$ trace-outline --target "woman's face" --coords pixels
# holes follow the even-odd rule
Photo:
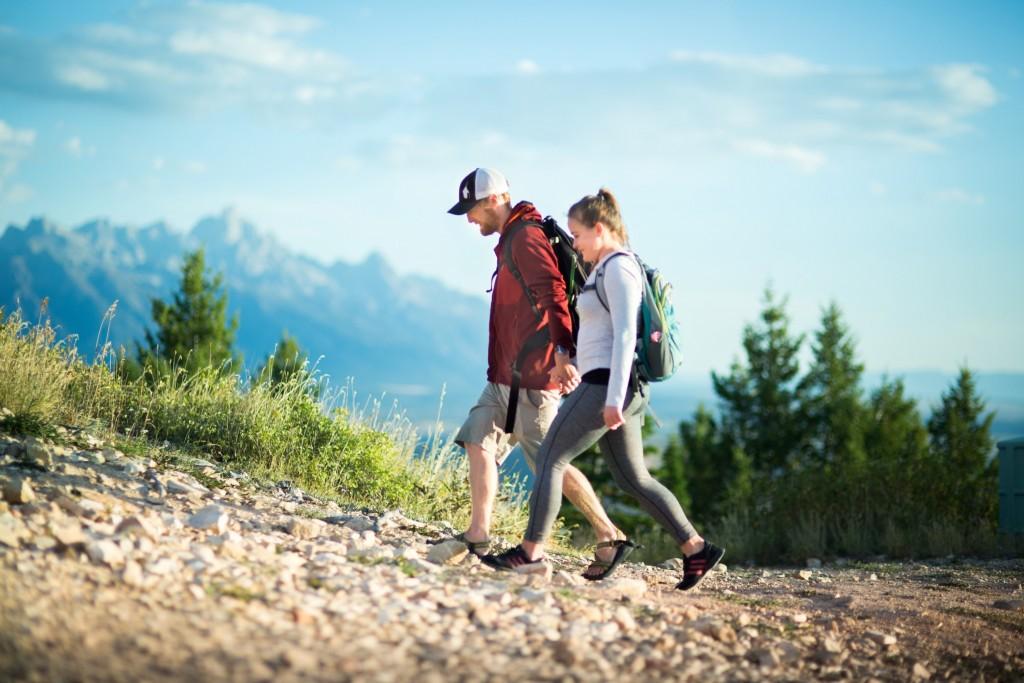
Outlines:
[[[573,237],[575,249],[580,253],[584,260],[589,263],[595,263],[598,259],[598,254],[602,246],[598,229],[584,224],[571,217],[568,221],[569,230]]]

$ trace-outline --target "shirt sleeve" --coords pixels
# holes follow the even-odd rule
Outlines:
[[[574,352],[571,323],[565,286],[551,247],[541,228],[527,225],[512,242],[512,256],[529,291],[549,326],[551,344],[569,349],[571,356]]]
[[[626,396],[629,377],[635,355],[638,315],[642,294],[642,282],[638,264],[631,254],[630,256],[611,258],[605,265],[603,289],[608,301],[608,305],[612,326],[612,351],[609,380],[605,406],[616,406],[622,409]]]

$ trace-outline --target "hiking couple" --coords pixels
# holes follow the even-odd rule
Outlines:
[[[641,428],[649,398],[648,384],[638,377],[634,367],[638,319],[647,276],[628,248],[628,236],[615,197],[605,188],[574,203],[567,215],[575,249],[592,268],[574,308],[579,317],[578,338],[574,341],[568,292],[550,240],[543,230],[541,213],[526,200],[512,206],[507,179],[494,169],[478,168],[461,180],[457,202],[448,213],[465,216],[485,236],[500,235],[495,250],[497,265],[491,289],[487,384],[454,440],[468,453],[472,511],[469,527],[456,537],[491,567],[523,573],[551,573],[543,549],[558,513],[563,493],[591,524],[597,539],[594,559],[582,576],[593,581],[608,577],[636,546],[609,518],[586,477],[570,462],[596,442],[618,485],[677,540],[684,559],[684,573],[676,588],[686,590],[695,587],[723,556],[725,551],[704,540],[693,528],[675,497],[649,474],[644,461]],[[491,516],[498,485],[497,469],[518,442],[535,477],[528,524],[522,544],[500,554],[488,554]]]

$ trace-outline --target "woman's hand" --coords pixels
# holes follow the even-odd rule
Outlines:
[[[576,366],[572,364],[568,356],[560,353],[555,353],[555,365],[549,373],[551,380],[559,384],[559,390],[563,395],[567,395],[573,391],[580,383],[580,374]]]
[[[614,406],[606,406],[603,411],[603,417],[605,425],[608,429],[615,430],[625,422],[621,408]]]

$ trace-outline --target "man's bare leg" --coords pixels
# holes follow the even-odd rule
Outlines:
[[[466,443],[465,448],[469,462],[469,479],[471,498],[471,519],[469,527],[465,532],[466,540],[480,542],[489,539],[492,515],[498,484],[497,466],[494,454],[484,449],[482,445]]]

